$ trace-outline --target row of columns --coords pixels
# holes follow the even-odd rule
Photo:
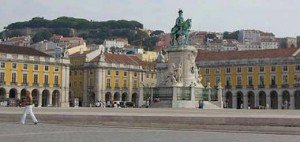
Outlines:
[[[293,95],[289,95],[289,101],[287,100],[289,103],[289,107],[290,109],[294,109],[295,107],[295,96]],[[243,94],[243,108],[246,109],[248,108],[249,104],[248,105],[249,98],[249,94]],[[280,109],[282,107],[283,103],[283,98],[281,94],[276,94],[277,100],[277,108]],[[267,98],[265,98],[266,102],[266,106],[270,106],[268,107],[271,108],[271,101],[272,103],[271,96],[273,95],[267,94],[263,95]],[[233,108],[237,108],[237,104],[238,100],[237,99],[237,95],[230,94],[232,95],[232,106]],[[259,94],[255,95],[256,94],[253,94],[254,98],[254,107],[256,107],[260,105],[259,102],[260,101]],[[225,101],[226,99],[226,93],[225,95]]]
[[[35,92],[38,94],[33,94],[33,90],[29,91],[32,93],[33,97],[37,97],[38,105],[36,106],[41,107],[42,107],[43,95],[43,93]],[[52,101],[53,94],[47,91],[46,93],[47,95],[47,99],[46,99],[47,101],[45,106],[52,106],[53,104],[53,100]],[[59,105],[60,101],[59,101],[61,98],[61,96],[59,92],[57,91],[56,93],[55,91],[53,92],[58,94],[57,95],[56,97],[58,97],[53,99],[57,99],[59,99],[54,101],[57,101],[56,104],[57,105],[59,106],[60,104]],[[15,91],[15,99],[18,99],[22,101],[21,98],[21,93],[16,90]],[[7,99],[11,98],[8,96],[10,95],[10,91],[7,92],[9,93],[5,93],[5,98]]]
[[[105,69],[101,68],[97,68],[95,69],[85,69],[83,73],[84,77],[83,82],[84,86],[83,87],[83,106],[88,106],[90,105],[88,101],[88,95],[92,94],[90,93],[95,93],[95,101],[105,100],[106,91],[107,92],[111,91],[105,87],[106,85],[106,74]],[[129,71],[127,75],[128,75],[128,86],[133,86],[133,80],[134,72]],[[133,94],[134,92],[134,91],[132,87],[128,87],[128,90],[126,90],[127,94]],[[93,78],[93,83],[92,81],[93,87],[94,88],[88,88],[90,84],[89,83],[90,78]],[[128,95],[128,100],[132,100],[131,95]],[[88,72],[93,71],[93,73],[92,75]],[[120,92],[122,91],[121,89]]]

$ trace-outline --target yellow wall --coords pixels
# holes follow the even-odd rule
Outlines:
[[[144,54],[138,54],[137,57],[142,60],[144,61],[151,62],[155,61],[157,58],[157,52],[149,51],[145,51]]]
[[[126,89],[127,88],[131,88],[133,87],[133,83],[135,79],[137,82],[137,86],[135,87],[139,87],[140,78],[139,75],[140,77],[140,72],[137,72],[137,76],[135,78],[134,76],[134,72],[136,71],[131,71],[125,70],[119,69],[121,70],[110,70],[110,75],[107,74],[107,72],[108,70],[105,71],[106,78],[104,86],[104,88],[108,89],[106,88],[107,86],[107,79],[110,79],[110,85],[112,90],[114,90],[116,86],[116,79],[119,79],[119,87],[120,89],[124,87],[124,79],[126,79],[127,83]],[[133,77],[132,78],[132,83],[128,82],[130,81],[129,76]],[[125,78],[124,73],[125,72],[127,72],[127,76]],[[116,75],[116,71],[119,71],[119,75]]]
[[[295,73],[295,64],[289,64],[288,67],[288,72],[283,72],[283,66],[286,66],[284,65],[276,65],[276,69],[275,73],[271,73],[271,66],[273,65],[265,65],[264,68],[264,72],[260,73],[260,66],[240,66],[242,70],[242,72],[241,73],[237,73],[237,69],[239,66],[234,67],[230,67],[230,74],[226,74],[226,67],[210,67],[209,70],[210,70],[209,75],[208,74],[210,80],[207,82],[210,82],[212,88],[217,83],[215,82],[216,78],[216,71],[215,73],[216,68],[219,68],[220,72],[219,74],[221,81],[222,86],[224,87],[226,83],[226,76],[230,76],[231,78],[231,82],[232,88],[235,88],[237,84],[237,76],[240,74],[242,78],[242,85],[245,89],[248,85],[248,76],[252,74],[254,88],[258,88],[259,83],[259,77],[260,75],[264,75],[264,82],[265,88],[269,88],[271,84],[271,76],[272,74],[276,75],[276,82],[277,88],[281,88],[283,79],[282,75],[287,74],[288,76],[288,84],[291,88],[295,83],[294,77]],[[202,81],[203,85],[206,85],[206,69],[205,67],[201,67],[199,71],[202,77]],[[248,73],[248,67],[252,67],[252,73]]]
[[[23,70],[25,74],[26,72],[27,74],[27,83],[29,87],[33,85],[34,79],[34,75],[35,71],[34,70],[34,65],[36,64],[22,63],[17,63],[17,67],[16,69],[12,69],[12,63],[16,63],[14,62],[6,62],[5,65],[5,81],[7,85],[10,85],[11,81],[12,81],[11,76],[12,72],[16,72],[17,77],[16,82],[18,85],[22,85],[23,83]],[[41,87],[42,86],[44,85],[44,74],[48,74],[48,81],[49,87],[53,87],[54,83],[54,79],[55,73],[57,73],[58,75],[59,81],[58,79],[58,84],[61,85],[62,78],[61,80],[62,72],[62,70],[60,66],[56,66],[59,67],[59,71],[55,72],[55,65],[47,65],[49,67],[49,71],[48,72],[44,71],[44,67],[45,65],[39,64],[39,70],[37,71],[38,75],[38,83]],[[27,70],[24,70],[23,68],[23,64],[27,64]]]
[[[71,85],[70,89],[73,94],[75,98],[82,98],[83,92],[84,74],[84,70],[76,67],[81,66],[83,66],[84,62],[85,64],[86,56],[84,55],[80,55],[78,56],[70,57],[70,62],[72,66],[71,65],[70,72],[70,83]],[[75,73],[75,72],[77,72],[76,76]],[[87,72],[88,74],[90,73],[88,72]],[[81,81],[81,85],[80,83]]]

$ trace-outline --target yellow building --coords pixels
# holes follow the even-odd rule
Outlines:
[[[202,83],[206,86],[210,82],[211,87],[217,86],[217,83],[220,82],[224,88],[223,95],[224,105],[229,108],[266,108],[279,109],[283,108],[294,109],[300,109],[300,50],[291,48],[289,49],[271,49],[267,50],[245,51],[212,52],[199,50],[197,58],[197,65],[200,69],[199,72],[202,77]]]
[[[139,88],[144,84],[152,84],[156,82],[156,78],[152,74],[153,70],[148,67],[149,64],[140,60],[140,59],[133,55],[116,54],[104,53],[99,49],[94,51],[80,52],[76,53],[70,56],[71,64],[72,62],[70,79],[71,91],[71,98],[79,98],[81,106],[93,106],[96,101],[108,102],[109,101],[126,101],[133,102],[137,106],[141,104],[142,98],[142,89]],[[149,73],[152,78],[149,77]]]
[[[10,106],[16,106],[18,102],[22,102],[24,99],[27,91],[31,92],[33,96],[35,106],[42,107],[48,106],[65,107],[69,107],[69,60],[61,58],[60,59],[56,59],[46,54],[31,48],[15,46],[4,45],[0,45],[0,86],[0,100],[6,100],[10,102]]]
[[[151,51],[144,51],[144,53],[142,54],[137,54],[136,56],[143,61],[149,62],[153,62],[156,61],[158,53],[157,55],[157,52]]]

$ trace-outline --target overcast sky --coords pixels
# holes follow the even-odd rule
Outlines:
[[[127,19],[128,20],[135,20],[143,23],[145,28],[152,29],[160,29],[169,32],[174,23],[177,16],[177,12],[179,8],[183,9],[185,19],[192,18],[192,30],[211,31],[221,32],[226,31],[232,31],[242,29],[258,29],[263,31],[272,32],[279,37],[284,37],[289,36],[294,37],[300,34],[300,0],[1,0],[0,5],[0,31],[5,26],[13,22],[29,20],[33,17],[43,17],[47,19],[54,19],[60,16],[68,16],[98,21]]]

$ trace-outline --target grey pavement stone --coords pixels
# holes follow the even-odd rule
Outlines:
[[[187,109],[117,109],[109,108],[105,109],[101,108],[34,108],[34,111],[39,121],[45,124],[60,124],[67,125],[94,126],[92,125],[101,126],[135,127],[145,127],[182,130],[193,130],[197,129],[206,130],[219,130],[244,131],[284,134],[300,134],[300,111],[294,110],[209,110]],[[18,122],[23,109],[21,108],[0,108],[0,122]],[[30,122],[29,117],[26,122]]]
[[[22,125],[14,123],[0,123],[0,141],[7,142],[84,142],[97,142],[101,141],[102,142],[198,142],[202,141],[211,142],[255,142],[259,141],[268,142],[281,142],[285,141],[294,142],[300,142],[300,136],[294,135],[286,135],[264,134],[241,133],[235,132],[236,133],[218,132],[188,131],[161,130],[151,129],[134,129],[116,128],[94,127],[76,126],[52,125],[47,124],[31,125]]]

